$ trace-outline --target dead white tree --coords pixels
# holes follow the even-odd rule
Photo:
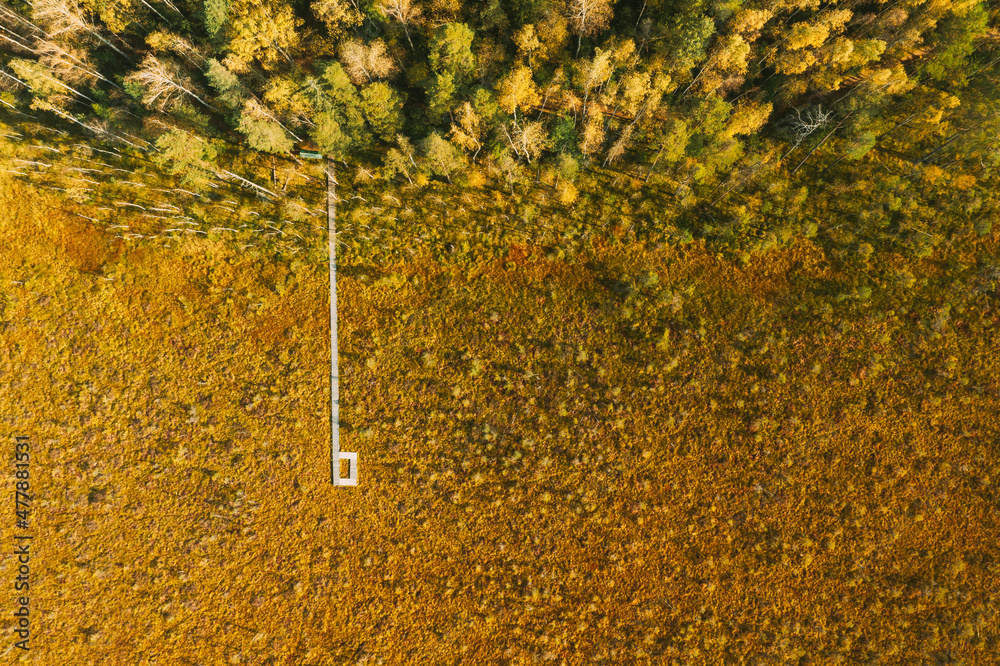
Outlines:
[[[82,99],[95,103],[94,99],[49,74],[49,69],[43,64],[28,60],[11,60],[11,66],[17,74],[33,85],[28,86],[33,90],[41,90],[42,94],[48,95],[54,93],[56,89],[63,89]],[[48,85],[54,83],[55,89]]]
[[[186,95],[215,111],[215,107],[196,94],[192,89],[194,85],[171,64],[152,55],[147,55],[138,71],[127,77],[126,81],[138,83],[146,89],[146,93],[143,98],[143,103],[149,106],[157,106],[160,110],[164,110],[170,106],[173,101]]]
[[[142,3],[144,5],[153,12],[161,19],[166,23],[173,26],[173,22],[168,19],[145,0],[140,0]]]
[[[33,53],[33,50],[29,44],[18,34],[10,30],[4,26],[0,24],[0,40],[13,45],[16,51],[22,51],[28,53]]]
[[[818,105],[815,109],[807,109],[804,115],[799,109],[796,109],[796,117],[791,123],[792,130],[795,132],[795,142],[797,146],[809,136],[819,129],[826,126],[833,115],[833,111],[823,111],[822,106]]]
[[[408,31],[408,26],[418,24],[422,15],[422,9],[420,5],[410,0],[389,0],[380,5],[380,9],[388,17],[401,23],[404,29],[405,34],[412,50],[413,50],[413,44]]]
[[[129,56],[115,46],[101,35],[98,29],[84,18],[84,9],[73,0],[35,0],[32,5],[33,18],[48,26],[46,34],[50,38],[64,35],[67,39],[83,32],[91,35],[126,59],[131,60]]]
[[[272,121],[281,127],[298,142],[303,140],[293,132],[270,112],[265,105],[254,96],[247,100],[243,108],[243,113],[258,120],[265,119]]]
[[[74,53],[72,49],[69,50],[50,40],[39,40],[35,46],[35,53],[40,56],[40,62],[71,83],[90,82],[99,79],[116,88],[121,89],[117,83],[105,77],[95,68],[79,56],[86,57],[85,53],[81,51]]]
[[[26,82],[8,73],[2,69],[0,69],[0,74],[10,81],[13,81],[15,84],[23,86],[26,88],[31,89],[31,86]]]
[[[578,35],[578,44],[575,58],[579,56],[583,36],[591,36],[606,29],[613,13],[611,0],[570,0],[567,5],[567,14],[570,30]]]
[[[813,109],[807,109],[804,114],[800,109],[796,109],[796,116],[791,120],[790,125],[791,129],[794,134],[793,146],[781,157],[782,160],[799,146],[807,138],[815,132],[828,124],[833,115],[833,111],[823,111],[821,104]]]
[[[0,2],[0,18],[8,25],[3,28],[5,32],[18,38],[21,42],[28,43],[28,38],[22,33],[26,31],[33,37],[44,36],[45,32],[38,26],[25,18],[4,4]],[[14,32],[9,28],[18,28],[23,32]]]
[[[268,189],[263,187],[236,174],[225,170],[220,170],[218,175],[222,178],[231,178],[255,191],[260,196],[277,199],[280,196]]]

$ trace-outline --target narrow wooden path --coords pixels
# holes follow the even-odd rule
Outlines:
[[[331,369],[330,373],[331,389],[331,483],[336,486],[357,485],[357,453],[340,453],[339,403],[338,331],[337,326],[336,261],[336,233],[335,220],[336,186],[334,159],[327,160],[327,180],[328,234],[330,294]],[[348,477],[341,477],[341,460],[348,460],[350,465]]]

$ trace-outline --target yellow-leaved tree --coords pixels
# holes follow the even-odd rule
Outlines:
[[[484,132],[483,122],[470,103],[467,101],[459,106],[455,114],[456,122],[451,124],[450,137],[451,141],[466,151],[474,151],[473,160],[475,160],[482,147],[482,139]]]
[[[501,108],[508,113],[513,114],[516,120],[517,110],[522,110],[537,105],[541,100],[541,95],[532,77],[531,71],[528,67],[521,65],[509,72],[500,82],[497,88],[498,94],[498,102]]]
[[[266,69],[272,69],[281,61],[293,62],[292,56],[299,44],[299,30],[303,21],[296,17],[290,5],[269,0],[241,0],[232,4],[232,15],[228,33],[228,46],[230,53],[224,63],[230,69],[237,72],[247,71],[251,62],[257,60]]]
[[[312,13],[325,24],[331,37],[338,37],[345,31],[350,28],[361,24],[363,20],[362,14],[347,0],[317,0],[311,3]]]
[[[567,13],[569,20],[569,29],[578,36],[578,43],[575,57],[579,57],[579,52],[583,37],[588,37],[599,33],[606,29],[613,15],[612,4],[611,0],[569,0],[567,7]]]

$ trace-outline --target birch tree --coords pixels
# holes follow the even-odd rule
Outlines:
[[[386,154],[383,163],[385,170],[385,177],[390,179],[397,173],[403,174],[411,185],[414,184],[410,174],[418,170],[418,166],[414,158],[416,152],[414,146],[402,135],[397,135],[397,144],[398,148],[391,148]]]
[[[451,125],[450,137],[452,142],[467,151],[474,151],[473,160],[475,160],[482,147],[482,138],[484,131],[484,123],[467,100],[460,106],[455,114],[457,121]]]
[[[368,83],[376,79],[388,78],[398,70],[396,63],[388,54],[385,43],[378,38],[369,44],[357,39],[350,39],[342,43],[340,50],[340,58],[351,81],[357,85]]]
[[[362,24],[363,16],[360,11],[349,3],[342,0],[319,0],[310,4],[313,14],[325,24],[331,36],[338,37],[344,30]]]
[[[603,144],[605,138],[605,134],[603,114],[592,109],[587,115],[579,147],[580,150],[584,155],[591,156],[598,152]]]
[[[452,183],[451,174],[460,169],[466,164],[462,153],[458,149],[436,132],[432,132],[421,144],[422,152],[431,171],[436,174],[445,176],[449,183]]]
[[[504,128],[505,133],[512,150],[519,156],[525,157],[529,164],[535,159],[541,156],[542,152],[548,145],[548,134],[541,122],[533,121],[508,129]]]
[[[248,109],[241,115],[238,127],[239,131],[246,135],[249,145],[255,150],[279,154],[288,153],[293,148],[293,141],[282,126],[263,113],[255,112],[254,105],[254,100],[250,99],[247,104]]]
[[[583,90],[582,112],[586,115],[588,100],[593,89],[602,85],[610,78],[614,71],[613,51],[596,48],[594,59],[587,61],[582,61],[578,72],[580,85]]]
[[[68,44],[65,48],[54,42],[47,40],[40,40],[34,48],[39,57],[39,63],[51,70],[58,78],[72,84],[91,84],[99,79],[113,85],[117,85],[99,73],[100,72],[89,62],[88,52]]]
[[[514,115],[515,119],[517,110],[533,107],[540,102],[541,96],[533,80],[531,72],[528,68],[522,65],[509,72],[500,82],[498,86],[498,102],[503,110]]]
[[[73,97],[93,103],[95,101],[84,93],[53,76],[51,71],[43,65],[31,60],[13,59],[9,62],[11,68],[32,91],[36,98],[40,97],[61,107],[65,107]]]
[[[389,18],[398,22],[402,25],[406,37],[412,51],[413,47],[413,43],[409,31],[409,27],[415,25],[419,25],[422,19],[422,9],[420,5],[412,0],[389,0],[380,5],[381,11]]]
[[[611,0],[569,0],[567,7],[567,15],[570,31],[578,36],[578,43],[575,57],[579,57],[583,36],[589,37],[606,29],[613,15],[612,4]]]
[[[163,111],[173,106],[179,100],[186,96],[211,109],[216,110],[214,106],[207,102],[195,92],[195,86],[174,62],[148,54],[139,69],[125,79],[126,83],[138,86],[142,91],[142,103],[148,107]]]
[[[32,4],[32,17],[38,22],[45,26],[47,35],[50,39],[60,37],[67,40],[71,40],[82,33],[91,35],[126,59],[131,61],[130,57],[102,36],[98,28],[85,19],[85,10],[74,0],[36,0]]]
[[[529,67],[534,68],[534,56],[542,47],[542,43],[538,38],[534,25],[529,24],[524,26],[515,34],[514,41],[518,48],[518,55],[526,61]]]
[[[248,68],[250,62],[257,59],[265,69],[273,69],[283,60],[292,63],[291,53],[299,46],[299,31],[303,21],[296,17],[293,9],[290,5],[273,2],[250,2],[246,0],[233,8],[233,15],[228,33],[230,37],[228,46],[232,53],[225,64],[236,71]]]

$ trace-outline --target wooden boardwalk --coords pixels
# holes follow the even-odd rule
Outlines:
[[[330,299],[331,368],[330,372],[331,390],[331,483],[336,486],[357,485],[357,453],[340,453],[339,403],[338,331],[337,326],[336,261],[336,242],[335,209],[336,198],[335,187],[336,183],[334,161],[329,158],[326,171],[327,181],[328,230]],[[341,477],[341,460],[349,461],[349,473],[347,477]]]

